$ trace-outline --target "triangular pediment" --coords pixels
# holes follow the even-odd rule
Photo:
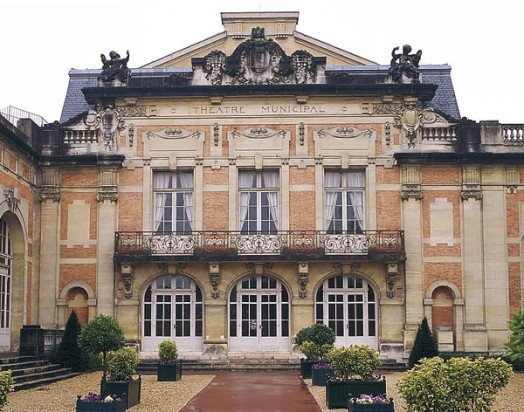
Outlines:
[[[252,13],[222,13],[222,20],[224,27],[224,31],[194,44],[144,65],[143,68],[173,68],[192,67],[192,59],[204,57],[215,51],[219,51],[228,56],[232,55],[239,46],[250,39],[253,29],[260,28],[264,29],[266,38],[274,42],[289,56],[298,51],[305,51],[313,56],[325,58],[327,65],[372,65],[377,63],[359,56],[297,31],[296,26],[298,22],[298,12],[254,12]]]

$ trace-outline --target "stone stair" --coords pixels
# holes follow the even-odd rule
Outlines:
[[[79,375],[80,373],[74,372],[69,368],[63,368],[59,365],[50,363],[47,357],[37,356],[14,356],[0,359],[0,370],[4,371],[11,370],[14,382],[14,390],[17,391],[51,383]]]
[[[380,359],[380,360],[382,364],[379,368],[379,372],[402,372],[407,370],[407,365],[404,363],[400,363],[398,362],[394,359],[390,359],[384,358],[386,359]]]
[[[240,358],[218,359],[182,359],[183,371],[204,371],[219,370],[242,371],[256,370],[279,371],[299,370],[300,364],[298,359],[289,359],[269,358],[265,357],[263,358]],[[137,367],[137,371],[142,374],[155,374],[157,369],[157,360],[143,359]]]

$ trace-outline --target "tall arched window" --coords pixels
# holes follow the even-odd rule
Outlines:
[[[375,291],[365,279],[352,275],[338,275],[325,280],[317,291],[315,307],[316,317],[316,323],[321,323],[327,325],[334,330],[336,337],[336,345],[341,346],[356,344],[365,344],[377,349],[377,304]]]
[[[0,347],[10,347],[11,305],[12,277],[12,264],[13,260],[12,243],[9,228],[4,219],[0,219]]]
[[[201,351],[203,340],[203,300],[202,291],[195,281],[184,275],[168,275],[156,279],[145,291],[143,303],[142,350],[154,352],[161,341],[171,338],[176,344],[181,352],[197,352]]]
[[[259,351],[263,352],[288,351],[290,346],[289,332],[290,328],[290,300],[288,291],[280,281],[273,277],[264,275],[260,276],[252,275],[242,279],[232,288],[229,298],[229,350],[233,352],[238,351]]]

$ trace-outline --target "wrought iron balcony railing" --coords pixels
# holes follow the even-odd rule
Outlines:
[[[271,234],[258,232],[249,234],[233,231],[194,231],[190,233],[160,232],[140,232],[128,231],[116,232],[115,247],[116,256],[189,256],[201,254],[264,255],[305,254],[326,255],[367,255],[373,252],[379,254],[404,253],[404,242],[403,231],[374,230],[356,234],[346,232],[335,234],[319,231],[281,231]]]

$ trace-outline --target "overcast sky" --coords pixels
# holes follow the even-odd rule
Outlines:
[[[505,123],[524,123],[524,27],[520,2],[513,0],[483,0],[477,1],[455,0],[374,0],[298,1],[278,0],[188,0],[1,0],[0,5],[1,20],[0,27],[1,54],[0,69],[0,109],[10,105],[42,115],[49,122],[59,119],[68,82],[68,69],[101,68],[100,54],[115,50],[123,55],[128,48],[131,54],[129,67],[138,67],[222,31],[220,11],[300,11],[297,30],[301,32],[381,64],[389,64],[392,47],[410,43],[414,50],[423,49],[421,64],[449,64],[461,115],[476,120],[499,120]]]

